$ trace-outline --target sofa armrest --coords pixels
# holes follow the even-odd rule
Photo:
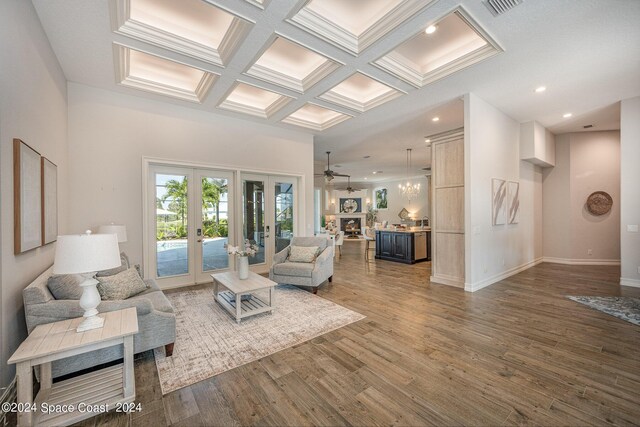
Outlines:
[[[329,263],[333,264],[334,250],[333,246],[327,246],[327,247],[316,259],[316,269],[321,268],[325,265],[329,264]]]
[[[79,305],[79,300],[53,300],[40,304],[33,304],[26,307],[28,316],[62,320],[84,316],[84,311]],[[153,310],[150,300],[144,299],[138,299],[136,300],[125,300],[103,301],[97,308],[99,312],[108,312],[133,307],[135,307],[138,316],[148,314]]]
[[[290,246],[288,246],[282,250],[274,255],[273,260],[273,265],[282,263],[286,261],[287,257],[289,254]]]

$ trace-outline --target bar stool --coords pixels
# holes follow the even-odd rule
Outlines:
[[[336,236],[335,241],[335,245],[337,249],[337,252],[341,258],[341,248],[344,242],[345,231],[340,231]]]
[[[368,261],[369,259],[369,251],[371,250],[375,250],[375,231],[369,227],[365,227],[364,231],[365,247],[365,260]],[[372,246],[371,242],[374,242]]]

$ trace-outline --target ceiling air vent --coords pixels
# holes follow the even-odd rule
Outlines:
[[[591,124],[587,125],[584,125],[583,128],[586,129],[592,128],[594,126]]]
[[[524,0],[486,0],[484,3],[490,11],[494,16],[498,16],[505,13],[516,6],[522,3]]]

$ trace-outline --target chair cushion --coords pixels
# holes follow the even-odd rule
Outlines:
[[[54,275],[49,278],[47,282],[47,287],[56,300],[79,300],[82,294],[83,290],[79,285],[83,280],[81,275],[64,274],[62,275]]]
[[[138,274],[135,268],[131,268],[111,276],[98,277],[98,290],[103,300],[124,300],[147,290],[147,286]]]
[[[276,264],[273,268],[274,274],[279,275],[285,276],[304,277],[312,277],[312,274],[315,264],[311,263],[291,262],[283,262],[285,263]]]
[[[317,256],[319,252],[319,247],[315,246],[308,246],[310,247],[302,246],[291,246],[288,258],[288,262],[309,263],[314,261]]]

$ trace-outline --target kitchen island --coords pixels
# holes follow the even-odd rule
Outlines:
[[[430,227],[414,227],[405,229],[386,229],[376,230],[376,254],[374,258],[411,264],[422,261],[431,261],[431,231]]]

